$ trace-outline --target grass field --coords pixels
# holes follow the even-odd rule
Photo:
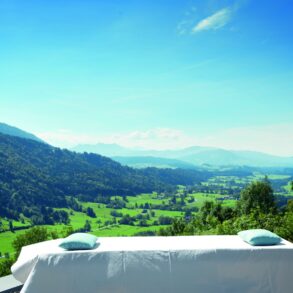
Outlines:
[[[212,201],[216,202],[218,198],[220,198],[224,196],[220,194],[216,194],[200,193],[191,193],[193,194],[189,194],[188,197],[189,198],[193,197],[194,198],[194,202],[188,204],[191,206],[193,206],[199,208],[202,206],[205,201]]]
[[[68,212],[70,216],[70,225],[75,230],[83,227],[86,220],[90,221],[92,229],[92,233],[98,236],[132,236],[138,232],[149,231],[158,231],[161,227],[165,227],[167,226],[151,225],[154,221],[158,221],[160,216],[175,217],[182,217],[185,213],[180,211],[158,210],[160,209],[153,210],[154,216],[146,223],[151,226],[144,227],[125,225],[110,225],[103,227],[106,221],[112,220],[111,211],[114,209],[107,208],[105,204],[86,202],[82,203],[83,208],[91,207],[98,217],[92,218],[83,213],[66,208],[61,209]],[[123,215],[129,214],[131,216],[135,216],[142,213],[144,209],[134,208],[136,203],[138,205],[147,203],[152,204],[162,204],[164,200],[158,198],[156,192],[151,194],[142,194],[135,197],[127,197],[128,201],[129,207],[115,210]],[[0,233],[0,251],[3,255],[6,252],[13,253],[12,243],[16,236],[25,232],[25,230],[18,230],[13,233],[11,231]],[[207,200],[217,201],[215,200],[222,195],[218,194],[213,194],[196,193],[188,195],[187,199],[194,198],[194,202],[187,205],[194,206],[199,207]],[[49,232],[52,231],[56,231],[60,234],[66,227],[66,225],[57,224],[55,225],[45,225]],[[21,226],[19,222],[13,221],[13,226],[16,227]],[[117,217],[117,221],[121,218]],[[165,199],[166,202],[169,199]],[[25,224],[28,225],[27,221]]]
[[[25,218],[24,222],[18,221],[13,220],[13,227],[16,228],[25,227],[30,226],[30,222],[26,219]],[[9,228],[9,221],[5,219],[1,219],[2,225],[2,227],[6,230],[10,229]]]
[[[137,196],[128,196],[127,198],[128,202],[127,207],[132,208],[136,206],[134,205],[139,205],[137,206],[143,205],[147,203],[154,205],[159,205],[163,204],[169,199],[162,199],[157,193],[154,193],[150,194],[141,194]]]
[[[147,227],[138,226],[140,220],[136,220],[133,225],[125,225],[117,224],[122,217],[114,218],[111,214],[114,209],[107,207],[104,203],[80,202],[84,211],[89,207],[93,209],[96,215],[96,218],[89,217],[85,212],[79,212],[66,208],[61,209],[68,212],[70,219],[70,225],[75,230],[82,228],[87,220],[90,221],[92,233],[98,236],[132,236],[139,232],[150,231],[157,231],[162,227],[166,226],[153,225],[161,216],[174,218],[184,216],[184,211],[174,211],[158,209],[153,208],[160,205],[168,204],[171,198],[164,195],[155,192],[148,194],[140,194],[136,196],[127,196],[126,208],[116,209],[115,211],[123,215],[129,215],[133,217],[140,215],[147,215],[150,217],[146,221]],[[184,207],[191,207],[200,209],[205,201],[221,202],[223,206],[230,207],[235,206],[237,201],[226,194],[221,194],[221,188],[230,188],[230,190],[241,190],[244,186],[253,181],[264,179],[264,174],[254,172],[253,176],[242,177],[232,176],[216,176],[202,183],[202,186],[214,187],[213,192],[195,192],[187,194],[184,199],[185,203]],[[0,233],[0,251],[3,255],[6,253],[13,253],[12,241],[19,235],[25,232],[25,230],[18,230],[14,232],[4,232]],[[270,181],[279,180],[287,180],[287,184],[282,187],[284,191],[278,194],[293,197],[290,181],[292,177],[287,175],[270,174],[268,177]],[[60,235],[64,234],[64,229],[69,226],[62,224],[44,226],[50,231],[56,231]],[[26,227],[31,223],[24,216],[22,221],[13,221],[13,227],[17,228]],[[186,190],[184,186],[178,186],[176,197],[176,202],[179,204]],[[2,223],[2,229],[9,229],[9,221],[5,219],[0,219]],[[150,209],[142,209],[147,203]],[[112,199],[117,198],[122,200],[122,197],[117,196],[113,196]]]
[[[1,252],[3,256],[3,254],[8,252],[9,253],[13,253],[14,251],[13,246],[12,248],[12,243],[14,239],[15,239],[17,235],[25,233],[24,232],[24,230],[19,230],[21,231],[17,231],[14,233],[10,232],[4,232],[0,233],[0,252]]]

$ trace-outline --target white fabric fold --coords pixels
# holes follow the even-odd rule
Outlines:
[[[278,246],[253,247],[243,241],[237,236],[179,236],[177,237],[107,237],[98,239],[99,244],[94,250],[86,251],[65,251],[57,246],[61,240],[53,240],[28,246],[23,248],[18,260],[12,267],[12,271],[15,278],[25,283],[21,293],[53,293],[63,292],[78,293],[85,292],[89,293],[100,292],[138,293],[143,292],[205,292],[223,292],[252,293],[257,292],[292,293],[293,260],[293,245],[285,240]]]

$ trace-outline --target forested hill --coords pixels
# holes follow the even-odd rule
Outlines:
[[[3,123],[0,122],[0,133],[8,135],[15,136],[23,138],[30,139],[40,142],[45,142],[33,134],[25,131],[13,126]]]
[[[33,140],[0,134],[0,216],[16,217],[28,207],[39,209],[43,206],[56,207],[63,207],[67,205],[65,196],[78,196],[89,200],[101,195],[134,195],[139,193],[163,190],[177,184],[193,184],[203,179],[207,175],[199,171],[178,169],[165,171],[161,174],[157,169],[138,170],[123,166],[113,160],[99,155],[86,153],[81,154],[53,147]]]

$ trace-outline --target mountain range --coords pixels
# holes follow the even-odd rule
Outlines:
[[[80,153],[84,152],[97,154],[108,157],[124,165],[136,168],[156,167],[159,168],[179,168],[190,169],[209,166],[227,166],[236,167],[240,166],[261,167],[293,167],[293,157],[286,157],[276,156],[260,152],[252,151],[246,151],[228,150],[220,148],[210,147],[194,146],[186,148],[171,150],[149,150],[133,148],[128,148],[115,144],[107,144],[99,143],[97,144],[81,144],[74,147],[70,150]],[[34,140],[40,142],[46,143],[33,134],[27,132],[15,127],[8,125],[4,123],[0,123],[0,133]]]
[[[98,153],[112,158],[122,164],[138,168],[149,166],[156,167],[185,168],[189,168],[207,165],[216,166],[241,166],[264,167],[293,167],[293,157],[282,157],[254,151],[240,151],[209,147],[194,146],[186,148],[173,150],[146,150],[122,147],[116,144],[103,144],[99,143],[94,145],[78,145],[71,149],[78,152],[89,152]]]

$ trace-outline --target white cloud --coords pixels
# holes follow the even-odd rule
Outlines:
[[[192,33],[196,33],[201,31],[210,30],[216,30],[221,28],[225,26],[230,20],[232,16],[232,9],[227,7],[220,10],[206,18],[198,22],[192,30]]]
[[[233,0],[231,5],[216,11],[215,10],[219,3],[215,3],[216,5],[205,4],[205,10],[215,11],[213,13],[206,17],[199,20],[201,16],[201,12],[195,7],[193,7],[187,11],[185,13],[183,18],[177,25],[176,31],[178,35],[195,34],[204,31],[213,30],[217,30],[223,27],[228,24],[236,13],[240,9],[251,0]],[[236,30],[238,28],[233,27],[232,30]],[[195,20],[197,22],[195,25]]]
[[[227,129],[206,135],[188,134],[178,129],[166,128],[158,128],[141,131],[138,130],[124,133],[117,133],[106,135],[98,135],[80,134],[72,132],[68,130],[60,130],[53,132],[38,133],[37,135],[52,145],[69,148],[79,144],[112,143],[116,143],[126,147],[131,147],[162,150],[163,149],[177,149],[195,145],[198,146],[209,146],[237,150],[247,150],[264,152],[276,155],[293,156],[293,124],[281,124],[279,125],[271,125],[255,127],[251,127],[233,128]]]

